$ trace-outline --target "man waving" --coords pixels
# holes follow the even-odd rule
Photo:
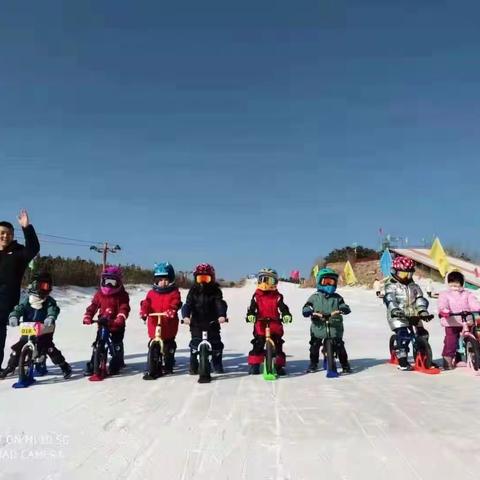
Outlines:
[[[14,228],[12,224],[6,221],[0,221],[0,371],[3,360],[6,337],[6,329],[8,321],[8,315],[19,301],[22,278],[29,263],[38,253],[40,249],[38,238],[32,225],[30,225],[27,210],[22,210],[18,217],[18,221],[23,231],[25,239],[25,246],[17,243],[14,239]]]

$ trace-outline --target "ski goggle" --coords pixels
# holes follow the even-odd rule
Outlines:
[[[38,282],[34,281],[31,286],[31,290],[33,290],[39,292],[49,292],[53,289],[50,283],[45,281]]]
[[[196,282],[199,283],[209,283],[213,280],[212,279],[211,275],[197,275],[195,278]]]
[[[159,275],[154,277],[154,281],[157,282],[161,280],[166,280],[168,281],[169,279],[167,275]]]
[[[328,285],[332,286],[336,286],[337,285],[337,281],[335,278],[329,277],[324,277],[320,279],[320,285],[326,286]]]
[[[114,278],[104,277],[102,279],[102,286],[107,287],[114,287],[114,288],[118,286],[118,280]]]
[[[413,277],[413,272],[405,271],[397,271],[395,275],[400,279],[404,280],[409,279]]]
[[[258,283],[260,284],[264,283],[272,286],[277,284],[278,282],[278,280],[277,279],[270,276],[269,276],[262,275],[258,277]]]

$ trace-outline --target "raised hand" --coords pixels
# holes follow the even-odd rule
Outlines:
[[[25,228],[30,224],[27,210],[26,209],[22,209],[20,212],[20,213],[17,218],[19,223],[22,228]]]

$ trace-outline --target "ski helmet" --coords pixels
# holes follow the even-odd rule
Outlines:
[[[316,284],[317,290],[327,294],[332,294],[336,291],[338,282],[338,273],[334,270],[330,268],[323,268],[317,273],[316,280]]]
[[[257,285],[260,290],[269,291],[273,291],[277,289],[279,279],[277,271],[271,268],[261,268],[257,275]]]
[[[392,275],[395,279],[401,283],[407,284],[412,280],[413,274],[415,271],[415,262],[411,259],[407,257],[403,256],[398,256],[393,259],[391,270]]]
[[[170,283],[174,281],[175,279],[175,272],[173,266],[168,262],[159,262],[161,263],[156,263],[154,266],[154,277],[156,281],[160,278],[164,278],[166,277]]]
[[[215,281],[215,270],[213,266],[209,264],[205,263],[201,263],[196,266],[193,273],[195,279],[197,283],[209,283]]]
[[[101,285],[100,283],[102,293],[106,295],[111,295],[116,293],[120,291],[122,287],[122,271],[120,267],[114,266],[107,266],[101,275]]]
[[[37,295],[41,298],[45,298],[51,293],[52,289],[53,283],[51,275],[47,272],[40,272],[33,275],[32,279],[28,288],[28,293],[31,294]]]

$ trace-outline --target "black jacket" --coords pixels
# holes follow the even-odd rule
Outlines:
[[[226,317],[227,311],[227,303],[223,300],[222,291],[217,283],[200,285],[196,284],[189,290],[185,303],[182,308],[182,317],[191,317],[191,330],[209,330],[219,328],[218,318],[222,316]],[[214,326],[210,325],[210,322],[214,322]]]
[[[32,224],[23,229],[26,245],[24,246],[14,241],[10,244],[8,248],[0,251],[0,314],[7,314],[19,303],[21,284],[24,273],[29,263],[38,253],[40,248],[38,239]]]

